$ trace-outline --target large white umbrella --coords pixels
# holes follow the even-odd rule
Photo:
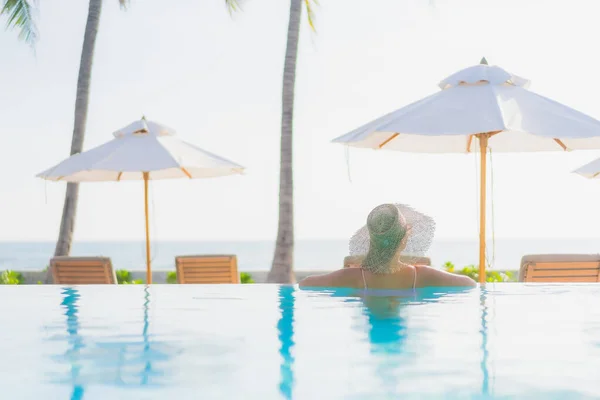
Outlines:
[[[151,268],[149,225],[148,192],[149,180],[185,178],[193,179],[217,177],[243,173],[244,167],[178,139],[175,130],[161,124],[143,118],[115,132],[113,140],[87,151],[72,156],[36,176],[47,180],[71,182],[96,182],[107,181],[144,180],[146,239],[147,284],[152,283]]]
[[[528,90],[529,81],[513,74],[497,66],[491,66],[483,59],[481,64],[464,69],[448,77],[439,83],[440,91],[425,98],[379,118],[343,136],[336,138],[333,142],[356,147],[427,153],[468,153],[479,149],[481,153],[480,234],[479,267],[481,283],[485,282],[485,227],[486,205],[486,161],[487,147],[497,152],[526,152],[580,149],[600,149],[600,121]]]

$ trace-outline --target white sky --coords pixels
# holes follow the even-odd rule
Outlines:
[[[457,70],[479,62],[482,57],[532,81],[532,89],[600,119],[598,102],[600,55],[594,48],[600,29],[597,23],[600,5],[596,0],[547,1],[487,0],[322,0],[317,8],[317,34],[311,33],[303,20],[298,66],[295,127],[296,231],[298,238],[347,238],[361,225],[372,207],[383,202],[406,202],[433,215],[438,224],[438,237],[477,238],[477,194],[474,155],[420,155],[356,149],[350,151],[351,183],[348,178],[344,148],[329,141],[381,115],[438,90],[437,82]],[[178,0],[176,8],[158,0],[134,0],[128,12],[121,12],[116,0],[105,2],[97,45],[85,148],[90,148],[113,138],[110,133],[143,115],[176,128],[181,138],[248,167],[246,176],[210,180],[157,182],[154,186],[153,238],[161,240],[242,239],[273,239],[276,232],[277,210],[281,81],[289,2],[278,0],[247,0],[243,11],[230,18],[221,0]],[[59,227],[65,185],[34,179],[34,175],[66,157],[70,146],[76,82],[88,2],[73,0],[46,0],[40,3],[40,39],[36,55],[11,32],[0,32],[0,46],[4,55],[0,64],[0,164],[0,240],[54,240]],[[600,152],[493,155],[496,237],[600,237],[600,181],[590,181],[569,172],[599,156]],[[82,184],[76,240],[136,240],[144,238],[142,182]]]

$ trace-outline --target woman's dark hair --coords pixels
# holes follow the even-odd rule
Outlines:
[[[397,252],[399,247],[407,232],[406,226],[401,221],[402,216],[398,208],[393,204],[383,204],[372,210],[367,219],[367,226],[369,233],[370,241],[369,250],[365,258],[362,263],[362,267],[374,273],[385,273],[388,266]]]

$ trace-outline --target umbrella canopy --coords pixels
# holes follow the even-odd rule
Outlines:
[[[115,139],[95,148],[72,156],[53,167],[37,175],[40,178],[57,181],[78,182],[136,180],[143,180],[146,171],[149,180],[185,178],[208,178],[242,173],[244,168],[239,165],[180,140],[173,129],[152,121],[141,119],[130,124],[114,133]]]
[[[496,152],[525,152],[600,148],[600,121],[559,103],[528,90],[529,81],[495,66],[480,64],[462,70],[448,77],[439,83],[440,91],[377,119],[349,133],[335,139],[334,142],[356,147],[379,148],[409,152],[436,153],[461,153],[475,151],[479,146],[475,138],[480,133],[499,132],[503,133],[489,137],[488,146]]]
[[[115,132],[113,140],[87,151],[72,156],[36,176],[47,180],[73,182],[89,182],[143,180],[146,223],[146,242],[147,284],[152,283],[150,249],[148,187],[150,180],[186,178],[192,179],[217,177],[243,173],[244,167],[180,140],[176,136],[175,130],[164,125],[142,118]]]
[[[497,66],[491,66],[483,59],[481,64],[464,69],[439,82],[440,91],[414,103],[392,112],[334,140],[334,142],[356,147],[427,153],[467,153],[479,149],[481,153],[480,247],[479,256],[480,284],[485,282],[486,157],[488,148],[501,152],[525,152],[600,148],[600,121],[559,103],[528,90],[530,82]]]

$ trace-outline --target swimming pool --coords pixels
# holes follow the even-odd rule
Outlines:
[[[347,291],[306,291],[290,286],[264,285],[156,285],[149,287],[138,285],[64,287],[56,286],[0,286],[0,399],[289,399],[504,398],[588,398],[600,396],[600,285],[543,285],[497,284],[464,291],[425,290],[415,295],[357,297]]]

